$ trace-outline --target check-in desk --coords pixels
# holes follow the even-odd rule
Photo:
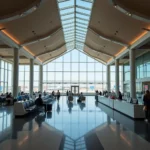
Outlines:
[[[103,104],[107,105],[107,106],[112,108],[113,110],[114,106],[114,100],[108,98],[103,96],[99,96],[98,94],[98,101]]]
[[[143,110],[143,105],[133,104],[129,103],[125,101],[116,100],[107,98],[108,97],[98,96],[98,98],[99,102],[107,106],[120,112],[128,116],[136,119],[141,118],[145,118],[145,114]]]

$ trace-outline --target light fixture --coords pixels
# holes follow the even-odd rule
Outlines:
[[[33,7],[33,10],[36,10],[37,8],[37,6]]]
[[[117,8],[117,5],[115,3],[114,7]]]
[[[132,14],[130,13],[127,15],[132,16]]]
[[[129,12],[126,12],[126,15],[131,16],[133,15]]]
[[[24,13],[20,14],[21,18],[24,14],[22,14]]]

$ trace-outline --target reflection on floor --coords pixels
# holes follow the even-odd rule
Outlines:
[[[141,150],[150,150],[150,124],[146,123],[142,120],[137,120],[135,121],[109,108],[104,105],[95,102],[94,96],[86,96],[86,103],[77,103],[77,97],[74,97],[73,102],[68,102],[66,96],[62,96],[59,101],[54,103],[52,112],[42,113],[34,113],[23,118],[13,118],[13,107],[0,107],[0,150],[43,150],[41,149],[48,150],[105,150],[128,150],[132,149]]]

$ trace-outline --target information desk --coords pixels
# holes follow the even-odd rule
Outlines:
[[[145,118],[145,112],[143,110],[143,105],[134,104],[128,103],[124,101],[116,100],[107,98],[102,96],[98,96],[98,101],[103,104],[104,104],[109,107],[118,111],[130,117],[138,119],[139,118]]]
[[[98,95],[98,101],[101,102],[101,103],[106,105],[112,108],[114,108],[114,100],[108,98],[103,96]]]

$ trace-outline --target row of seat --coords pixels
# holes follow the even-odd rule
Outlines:
[[[17,116],[22,116],[28,114],[30,112],[34,111],[36,108],[35,101],[33,100],[28,100],[26,101],[19,101],[15,102],[14,107],[14,115]],[[47,103],[48,101],[48,103],[54,100],[55,98],[53,96],[47,95],[42,97],[44,103]]]
[[[24,109],[27,111],[31,111],[35,109],[35,102],[32,100],[28,100],[30,101],[25,101],[23,105],[24,105]]]
[[[49,102],[55,100],[55,97],[51,95],[47,95],[42,97],[43,102]]]
[[[17,116],[21,116],[25,115],[30,112],[35,110],[36,107],[35,102],[34,100],[29,100],[27,101],[21,101],[15,102],[14,107],[14,115]]]

